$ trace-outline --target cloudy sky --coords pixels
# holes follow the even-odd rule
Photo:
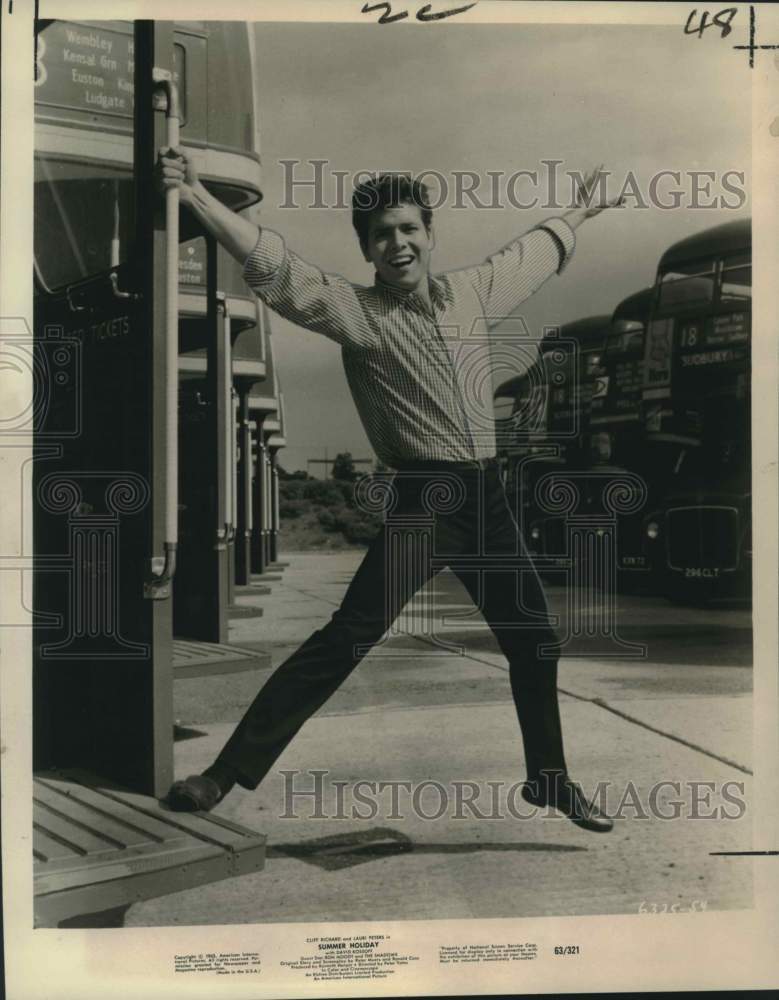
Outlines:
[[[279,161],[323,159],[333,171],[377,170],[437,171],[451,179],[453,171],[474,171],[485,178],[481,197],[488,199],[487,171],[543,170],[541,160],[563,160],[560,170],[583,170],[602,162],[621,181],[632,170],[646,193],[650,177],[658,170],[744,172],[749,187],[751,117],[748,61],[718,38],[685,36],[680,27],[461,25],[451,22],[433,26],[265,23],[256,26],[257,80],[264,177],[263,224],[282,232],[293,249],[322,268],[363,284],[373,283],[373,271],[362,259],[347,209],[282,209],[284,169]],[[553,278],[519,311],[532,332],[596,313],[609,313],[623,297],[653,282],[658,257],[669,244],[693,232],[751,213],[749,201],[740,209],[627,209],[590,219],[577,233],[577,253],[563,275]],[[356,457],[373,456],[344,381],[339,348],[325,338],[274,318],[274,347],[285,394],[288,444],[281,461],[288,469],[305,468],[307,459],[348,449]],[[436,212],[437,247],[432,262],[437,272],[474,263],[555,211],[507,206],[498,210],[454,209],[450,200]],[[516,189],[523,201],[533,195],[528,185]],[[302,189],[299,201],[308,207],[310,194]],[[728,195],[715,183],[711,193]],[[334,181],[327,199],[337,198]],[[674,186],[666,179],[661,193]]]

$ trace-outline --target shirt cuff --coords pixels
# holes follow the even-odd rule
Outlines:
[[[553,217],[541,223],[539,227],[549,232],[554,238],[560,252],[560,263],[556,274],[562,273],[572,257],[575,247],[575,234],[570,225],[561,217]]]
[[[243,268],[243,278],[250,287],[270,285],[274,282],[282,265],[286,258],[286,248],[283,238],[273,230],[262,228],[257,243],[245,262]]]

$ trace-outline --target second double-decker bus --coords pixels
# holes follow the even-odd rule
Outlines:
[[[538,360],[527,372],[501,385],[496,392],[500,451],[507,462],[507,476],[510,493],[514,498],[530,553],[542,559],[538,567],[544,576],[557,565],[562,569],[570,563],[564,517],[545,506],[538,494],[537,484],[551,474],[583,470],[587,467],[589,421],[603,347],[611,316],[598,314],[563,325],[556,336],[548,336],[540,343]]]
[[[582,472],[589,463],[589,435],[593,398],[596,392],[603,349],[610,320],[609,315],[596,315],[565,324],[560,330],[559,342],[554,338],[545,339],[540,346],[548,394],[546,429],[546,443],[556,450],[556,463],[560,472]],[[564,517],[547,509],[533,489],[528,515],[531,551],[535,550],[540,555],[558,558],[563,566],[568,560],[566,523]],[[542,472],[555,472],[555,468],[547,468]]]
[[[589,459],[593,473],[611,471],[617,478],[622,471],[640,476],[643,481],[647,498],[634,514],[619,516],[616,551],[616,583],[619,590],[630,591],[652,589],[651,563],[644,526],[644,518],[652,497],[658,490],[662,491],[663,471],[653,448],[647,445],[642,415],[642,401],[646,331],[655,288],[650,287],[629,295],[616,306],[606,338],[592,399],[589,423]]]
[[[670,470],[664,499],[646,520],[646,533],[654,551],[653,562],[662,579],[663,590],[670,599],[697,601],[719,596],[748,596],[751,586],[751,464],[750,460],[751,256],[751,221],[747,218],[718,226],[673,244],[660,259],[645,354],[643,409],[647,443],[665,452]]]

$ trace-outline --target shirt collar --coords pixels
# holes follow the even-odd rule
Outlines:
[[[440,277],[432,275],[428,275],[428,283],[430,292],[431,300],[434,306],[443,307],[447,301],[447,290],[444,282]],[[415,293],[410,290],[404,289],[400,287],[392,285],[384,281],[376,271],[375,278],[374,287],[398,298],[402,299],[406,298]]]

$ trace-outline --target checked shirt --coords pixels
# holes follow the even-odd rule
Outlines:
[[[494,457],[496,452],[492,391],[492,350],[487,332],[511,314],[525,300],[568,263],[575,246],[574,232],[564,219],[556,216],[540,224],[487,258],[482,264],[429,277],[432,312],[419,294],[376,281],[373,286],[359,286],[336,274],[325,273],[286,247],[283,238],[273,230],[262,229],[257,244],[244,263],[244,279],[267,306],[292,323],[327,336],[340,345],[345,372],[361,421],[378,458],[392,469],[423,460],[458,462]]]

